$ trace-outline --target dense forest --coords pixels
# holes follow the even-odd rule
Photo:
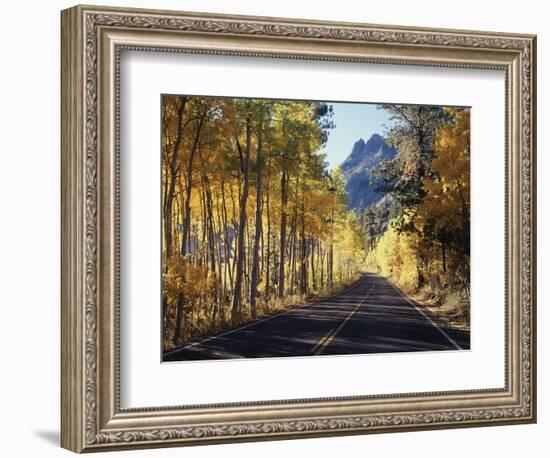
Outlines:
[[[379,184],[378,191],[385,193],[385,197],[375,204],[358,210],[360,224],[365,234],[366,244],[366,268],[383,274],[407,292],[425,292],[424,297],[436,298],[447,314],[454,314],[458,324],[469,328],[470,256],[470,111],[465,108],[384,105],[380,107],[390,113],[392,121],[387,133],[388,142],[399,152],[394,159],[384,161],[374,170]]]
[[[264,100],[184,96],[164,96],[162,100],[163,316],[165,349],[172,348],[323,295],[342,289],[357,279],[361,269],[383,274],[408,294],[422,293],[424,299],[433,299],[464,328],[469,326],[470,249],[470,109],[404,105],[380,105],[391,117],[384,136],[374,135],[368,143],[358,142],[345,162],[345,171],[337,167],[328,173],[323,148],[334,126],[332,105],[321,102]]]
[[[170,348],[273,312],[316,295],[327,294],[354,281],[363,265],[365,240],[356,212],[348,209],[344,178],[339,170],[328,173],[321,149],[334,125],[331,106],[321,102],[281,101],[181,96],[164,96],[162,100],[162,215],[163,237],[162,254],[164,349]]]

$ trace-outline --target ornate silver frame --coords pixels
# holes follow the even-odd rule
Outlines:
[[[534,422],[536,418],[536,337],[535,319],[536,289],[535,114],[536,36],[525,35],[237,16],[85,6],[78,6],[62,11],[62,406],[61,446],[76,452],[290,438]],[[120,409],[119,396],[118,314],[118,73],[120,52],[125,49],[161,52],[180,52],[413,65],[503,70],[506,74],[506,260],[506,386],[502,389],[276,401],[219,405],[168,407],[149,409]]]

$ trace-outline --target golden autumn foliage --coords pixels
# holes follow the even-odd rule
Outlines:
[[[469,127],[470,121],[469,112],[448,109],[448,112],[453,115],[454,123],[448,123],[437,130],[435,140],[435,148],[436,154],[432,162],[434,178],[424,178],[424,188],[427,194],[418,208],[417,217],[417,227],[423,227],[432,221],[435,231],[443,230],[447,227],[463,226],[464,231],[469,223],[470,179],[470,131]]]
[[[415,289],[418,283],[417,258],[417,254],[418,238],[413,234],[399,233],[391,223],[388,229],[379,240],[374,249],[368,252],[366,260],[367,267],[373,270],[377,270],[383,275],[389,278],[401,287],[407,291],[411,291]]]
[[[183,344],[339,289],[356,279],[361,269],[377,270],[408,292],[421,290],[453,295],[452,303],[461,304],[469,289],[470,207],[470,149],[469,110],[460,108],[386,107],[401,122],[393,131],[393,141],[398,152],[397,159],[386,165],[391,207],[383,224],[375,224],[376,207],[369,207],[360,218],[348,206],[344,177],[338,168],[328,174],[322,149],[332,125],[330,106],[319,102],[287,101],[181,96],[164,96],[162,102],[162,155],[163,347],[167,349]]]
[[[470,118],[469,109],[445,109],[446,121],[439,124],[434,131],[432,143],[433,153],[429,169],[421,180],[421,197],[408,200],[415,203],[404,209],[399,220],[395,217],[389,222],[387,230],[377,238],[366,258],[366,266],[381,273],[408,292],[423,291],[426,296],[438,296],[443,304],[453,304],[466,321],[469,317],[470,233]],[[405,161],[410,169],[410,155],[406,154]]]
[[[330,127],[330,111],[326,105],[316,102],[282,101],[176,96],[164,96],[163,101],[162,172],[163,237],[163,274],[164,348],[170,348],[303,301],[312,296],[326,293],[347,284],[355,278],[362,265],[363,241],[355,216],[347,207],[343,178],[338,170],[327,176],[321,148]]]

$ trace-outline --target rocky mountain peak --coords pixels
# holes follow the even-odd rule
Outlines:
[[[389,146],[383,137],[375,132],[367,141],[361,138],[355,142],[348,157],[341,165],[341,169],[346,180],[346,189],[348,192],[350,203],[350,208],[366,207],[375,202],[381,199],[384,195],[376,191],[376,184],[374,179],[371,175],[371,170],[376,167],[383,161],[393,159],[397,153],[393,147]]]
[[[360,170],[369,169],[376,166],[380,161],[390,159],[394,157],[396,153],[395,149],[389,146],[381,135],[374,133],[366,142],[362,138],[356,141],[353,146],[350,154],[342,164],[341,167],[345,177],[348,178],[354,173]]]

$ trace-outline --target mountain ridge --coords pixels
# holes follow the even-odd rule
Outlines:
[[[385,197],[386,194],[375,190],[378,183],[372,172],[381,162],[392,159],[397,155],[397,151],[387,143],[385,139],[379,133],[374,133],[366,142],[362,137],[355,142],[348,157],[343,162],[340,167],[346,181],[345,187],[349,197],[349,208],[356,209],[365,208]]]

